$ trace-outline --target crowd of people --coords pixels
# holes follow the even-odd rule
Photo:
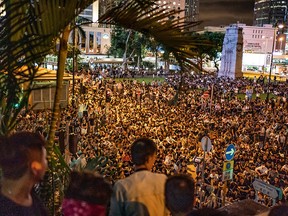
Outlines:
[[[233,202],[243,199],[254,199],[267,206],[272,206],[272,199],[266,195],[254,190],[252,184],[256,177],[274,186],[280,188],[283,193],[282,201],[288,198],[288,166],[286,158],[287,148],[288,108],[287,96],[288,90],[288,83],[272,80],[269,84],[261,78],[250,79],[244,78],[232,80],[205,75],[193,75],[184,79],[180,88],[178,76],[167,77],[165,82],[154,81],[149,83],[126,80],[119,82],[112,79],[100,79],[92,72],[83,72],[81,82],[76,85],[76,93],[69,107],[61,109],[61,118],[59,122],[59,134],[61,130],[65,134],[60,142],[66,146],[77,143],[73,151],[65,149],[63,153],[66,161],[73,170],[81,170],[88,166],[96,158],[101,158],[100,162],[93,169],[101,174],[113,184],[120,179],[130,176],[134,171],[129,149],[134,140],[140,137],[148,137],[156,142],[158,147],[157,158],[151,172],[164,174],[169,176],[181,173],[190,174],[195,178],[196,186],[196,207],[220,207],[225,196],[226,202]],[[37,131],[45,136],[51,112],[50,110],[31,111],[22,115],[16,130]],[[233,179],[228,181],[226,191],[222,179],[225,148],[231,143],[237,146],[234,161]],[[204,166],[203,150],[200,143],[202,136],[208,136],[212,141],[212,151],[206,153]],[[261,95],[267,91],[271,93],[268,101],[262,99]],[[177,101],[176,105],[171,101]]]

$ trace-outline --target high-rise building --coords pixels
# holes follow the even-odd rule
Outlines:
[[[160,0],[155,2],[162,8],[160,9],[165,9],[164,12],[167,11],[167,12],[172,10],[177,12],[178,10],[178,13],[176,13],[172,16],[168,18],[171,19],[179,19],[184,17],[185,13],[184,14],[185,4],[185,0],[166,0],[162,1]]]
[[[157,3],[157,4],[161,6],[161,5],[168,10],[173,10],[177,11],[175,12],[180,11],[172,16],[174,17],[170,17],[170,18],[179,20],[185,17],[185,19],[184,21],[188,23],[190,22],[194,22],[199,20],[199,0],[166,0],[162,1],[160,0],[155,2]]]
[[[199,20],[199,0],[186,0],[185,3],[185,13],[186,21],[189,22],[194,22]]]
[[[252,23],[256,26],[262,26],[265,24],[271,24],[273,25],[280,22],[283,23],[287,23],[287,14],[288,0],[255,0],[254,13],[254,23]]]
[[[99,18],[99,16],[105,12],[105,6],[109,3],[113,1],[111,0],[102,1],[104,0],[98,0],[100,1],[96,1],[85,9],[79,16],[80,16],[84,17],[94,22],[92,24],[86,25],[81,26],[84,31],[86,35],[86,38],[79,34],[79,42],[78,47],[84,55],[85,54],[105,54],[110,46],[111,43],[110,38],[111,30],[109,27],[100,25],[97,22]]]
[[[115,6],[116,3],[117,5],[118,0],[98,0],[96,1],[80,13],[80,16],[84,17],[94,22],[97,22],[100,16],[104,14],[110,7]]]
[[[80,16],[88,19],[94,22],[96,22],[98,20],[99,16],[99,1],[95,1],[94,3],[89,6],[80,13]]]
[[[109,8],[116,5],[118,1],[119,0],[98,0],[99,4],[99,17],[105,13]]]
[[[185,15],[187,23],[188,22],[194,21],[198,21],[199,17],[199,0],[159,0],[154,2],[161,6],[162,6],[168,10],[174,10],[179,11],[179,14],[175,14],[173,18],[175,19],[179,19],[184,17]],[[119,1],[120,0],[98,0],[98,15],[100,16],[106,12],[109,8],[116,5]]]
[[[83,29],[86,33],[86,38],[80,36],[80,42],[79,47],[82,53],[89,54],[102,54],[106,53],[110,45],[111,30],[110,26],[106,25],[102,25],[97,22],[100,16],[104,14],[109,8],[115,6],[120,0],[98,0],[84,10],[80,15],[81,16],[91,20],[94,22],[92,25],[82,26]],[[177,12],[170,18],[179,20],[183,18],[184,16],[188,18],[185,21],[189,22],[194,21],[198,21],[199,9],[199,0],[158,0],[155,2],[166,10],[164,11],[174,10]]]

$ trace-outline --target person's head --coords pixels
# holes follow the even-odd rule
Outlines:
[[[108,202],[112,191],[110,183],[107,182],[101,175],[97,174],[87,171],[72,171],[70,175],[70,181],[67,189],[65,194],[65,198],[69,198],[86,201],[87,202],[95,204],[103,205],[107,205]]]
[[[47,168],[47,161],[46,156],[45,141],[42,136],[38,133],[26,132],[18,132],[6,137],[1,137],[0,142],[0,166],[2,169],[2,174],[4,178],[14,180],[20,179],[22,177],[26,174],[32,174],[33,178],[36,182],[42,179],[44,175]]]
[[[221,211],[216,209],[210,208],[202,208],[204,209],[194,210],[187,215],[188,216],[228,216],[228,213],[225,211]]]
[[[168,178],[165,185],[165,201],[167,208],[171,211],[172,215],[182,214],[184,213],[188,213],[193,209],[194,203],[194,195],[195,185],[194,180],[190,176],[182,174],[177,174],[179,175],[175,175]]]
[[[278,205],[280,206],[275,206],[272,208],[271,209],[268,215],[269,216],[288,216],[288,206],[286,205]]]
[[[70,176],[70,182],[67,189],[65,193],[65,197],[62,206],[63,212],[65,216],[71,216],[80,211],[85,211],[87,216],[100,215],[106,215],[106,208],[110,199],[112,192],[112,185],[101,176],[97,174],[87,171],[80,171],[82,172],[73,171]],[[85,202],[85,205],[82,205],[82,202]]]
[[[150,139],[146,138],[140,138],[136,140],[135,140],[132,145],[131,148],[131,152],[132,162],[137,166],[145,165],[147,169],[151,170],[153,166],[156,159],[157,147],[154,141]]]

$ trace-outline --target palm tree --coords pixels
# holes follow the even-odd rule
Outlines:
[[[117,25],[121,27],[139,32],[149,37],[151,37],[163,47],[165,48],[167,52],[173,54],[181,69],[181,81],[177,92],[175,96],[176,100],[180,91],[184,74],[192,70],[199,71],[199,67],[193,60],[199,54],[195,51],[199,47],[210,45],[207,41],[199,40],[199,38],[191,29],[201,23],[199,22],[191,22],[189,23],[185,22],[185,17],[178,19],[169,19],[180,12],[177,10],[173,10],[167,11],[166,7],[162,7],[156,3],[158,1],[144,0],[129,0],[125,1],[121,1],[117,6],[112,7],[103,15],[99,18],[98,22],[104,24]]]
[[[148,48],[154,53],[155,57],[155,69],[157,72],[158,64],[158,51],[160,50],[161,46],[161,44],[152,37],[148,38],[150,39],[149,41]]]
[[[199,24],[199,22],[189,22],[191,23],[184,22],[185,18],[171,20],[167,18],[179,13],[179,11],[173,10],[166,12],[167,9],[158,5],[156,1],[146,0],[129,0],[127,1],[123,1],[116,6],[111,8],[104,15],[99,18],[99,23],[117,25],[124,27],[126,29],[130,29],[141,33],[147,36],[152,37],[158,42],[172,52],[175,58],[179,60],[180,65],[183,70],[185,66],[189,66],[197,68],[197,65],[190,58],[198,55],[194,52],[190,48],[206,45],[206,44],[199,41],[197,37],[191,34],[193,32],[186,30]]]
[[[33,82],[37,74],[38,66],[42,63],[45,56],[50,53],[53,48],[53,40],[57,37],[64,36],[63,32],[70,23],[72,19],[80,13],[86,7],[94,1],[92,0],[75,1],[55,0],[48,1],[42,0],[36,1],[24,0],[20,2],[16,0],[3,0],[0,7],[5,9],[1,11],[0,49],[1,66],[0,64],[1,94],[1,102],[5,101],[7,105],[2,110],[1,133],[6,134],[12,130],[15,123],[12,119],[6,120],[8,117],[7,112],[15,112],[23,107],[25,103],[20,103],[18,108],[14,106],[20,99],[27,100],[26,96],[33,90]],[[62,73],[60,68],[57,73]]]
[[[75,1],[57,0],[40,0],[36,1],[26,0],[3,0],[0,5],[0,8],[5,8],[0,12],[1,16],[0,21],[1,25],[0,36],[0,56],[1,62],[0,67],[1,95],[0,93],[1,109],[1,117],[0,134],[8,134],[12,132],[14,127],[18,121],[17,117],[20,112],[27,104],[30,92],[34,89],[34,81],[37,76],[38,66],[42,64],[44,57],[53,50],[53,42],[58,36],[60,39],[60,49],[58,55],[58,62],[57,79],[54,105],[52,118],[47,145],[50,172],[53,180],[58,179],[62,176],[53,176],[58,170],[57,164],[61,158],[61,154],[55,148],[54,141],[56,126],[59,114],[59,99],[60,97],[67,53],[67,44],[70,31],[70,23],[80,12],[94,2],[94,0],[79,0]],[[70,171],[62,166],[65,175]],[[52,214],[54,214],[54,202],[52,202]],[[52,196],[53,201],[55,190],[51,190]]]

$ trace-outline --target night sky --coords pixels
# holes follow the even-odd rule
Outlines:
[[[228,25],[233,23],[237,23],[237,21],[244,23],[248,25],[253,25],[253,18],[254,0],[199,0],[200,4],[199,9],[200,7],[200,15],[199,19],[203,22],[201,26],[213,26]]]

